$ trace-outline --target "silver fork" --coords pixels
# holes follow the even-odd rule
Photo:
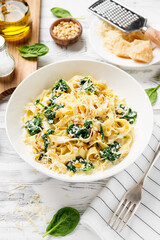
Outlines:
[[[137,185],[131,188],[125,193],[108,223],[111,227],[111,228],[115,228],[116,232],[119,228],[120,229],[120,233],[121,232],[135,213],[141,202],[142,196],[142,189],[144,181],[153,165],[155,162],[160,156],[160,142],[159,142],[155,152],[154,156],[149,165],[146,171],[141,179]],[[120,228],[121,224],[122,225],[121,230]]]

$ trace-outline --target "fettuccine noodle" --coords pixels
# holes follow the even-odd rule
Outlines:
[[[22,119],[22,124],[25,143],[30,147],[34,159],[38,162],[51,170],[61,174],[67,174],[71,176],[75,174],[92,174],[96,172],[105,170],[122,161],[129,152],[133,141],[134,124],[137,114],[126,106],[125,100],[114,94],[112,90],[108,88],[104,82],[98,81],[90,76],[80,76],[76,75],[67,82],[61,79],[56,84],[53,89],[43,90],[41,94],[33,101],[29,103],[25,106],[25,113]]]

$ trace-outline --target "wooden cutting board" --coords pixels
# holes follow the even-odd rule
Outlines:
[[[23,81],[25,77],[26,77],[37,69],[38,65],[38,59],[27,60],[23,58],[19,55],[19,51],[15,48],[17,47],[21,47],[21,46],[39,42],[40,19],[40,12],[41,0],[26,0],[26,1],[29,5],[31,14],[32,28],[31,33],[28,39],[23,38],[25,39],[19,41],[13,42],[6,42],[10,53],[14,56],[15,60],[15,64],[16,64],[14,73],[8,78],[0,78],[0,100],[7,96],[11,94],[19,84],[19,83]]]

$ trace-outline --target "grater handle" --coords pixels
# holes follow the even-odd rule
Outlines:
[[[153,42],[158,46],[160,47],[160,31],[157,30],[150,27],[145,31],[145,33],[146,37]]]

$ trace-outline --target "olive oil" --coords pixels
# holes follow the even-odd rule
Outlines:
[[[12,40],[14,39],[18,40],[21,39],[29,33],[31,25],[30,13],[28,4],[24,1],[18,0],[0,0],[0,35],[1,35],[6,39]]]

